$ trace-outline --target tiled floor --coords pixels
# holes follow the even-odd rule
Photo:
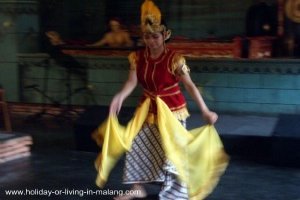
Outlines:
[[[70,195],[64,194],[58,195],[52,194],[51,199],[112,199],[112,195],[89,195],[83,191],[95,191],[98,189],[94,183],[96,175],[96,171],[93,164],[97,154],[93,152],[76,151],[76,144],[73,133],[74,129],[74,121],[66,121],[51,117],[43,118],[39,120],[31,121],[26,120],[28,116],[25,115],[13,117],[15,131],[27,133],[33,135],[34,143],[32,151],[32,156],[28,158],[14,161],[0,165],[0,200],[13,199],[47,199],[41,194],[42,190],[61,191],[77,191],[77,195]],[[230,164],[228,168],[217,187],[207,199],[214,200],[300,200],[300,168],[293,168],[264,164],[265,162],[247,160],[244,156],[232,156]],[[128,189],[128,187],[120,184],[122,173],[123,160],[122,159],[113,171],[105,189],[117,190],[122,189]],[[4,193],[11,189],[27,190],[32,195],[21,196],[10,196]],[[147,189],[150,195],[146,199],[150,200],[157,199],[158,185],[148,185]],[[36,192],[40,192],[39,195],[33,195]]]

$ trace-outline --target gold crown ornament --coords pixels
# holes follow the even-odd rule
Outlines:
[[[160,9],[156,6],[152,0],[145,0],[141,7],[141,28],[143,33],[147,33],[148,32],[152,33],[159,32],[163,32],[165,35],[165,40],[169,39],[171,34],[171,30],[167,30],[167,28],[161,21],[161,14]]]

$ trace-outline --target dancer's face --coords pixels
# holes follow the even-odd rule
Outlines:
[[[147,47],[149,47],[151,49],[156,49],[163,48],[164,40],[163,34],[160,32],[157,32],[153,33],[144,33],[143,36],[144,41]]]

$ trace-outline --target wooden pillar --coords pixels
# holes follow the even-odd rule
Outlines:
[[[4,90],[0,88],[0,113],[2,113],[4,124],[5,131],[10,132],[12,131],[11,121],[10,116],[10,114],[7,103],[6,103],[4,95]]]
[[[285,16],[284,12],[284,8],[285,0],[278,0],[278,16],[277,14],[278,20],[277,33],[278,37],[283,37],[284,33],[284,17],[285,19],[284,14]]]

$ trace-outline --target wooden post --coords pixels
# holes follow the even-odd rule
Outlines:
[[[0,104],[1,108],[0,108],[2,112],[4,121],[4,125],[5,131],[10,132],[12,131],[12,129],[10,117],[8,106],[6,100],[5,102],[4,94],[4,90],[2,89],[0,89]]]

